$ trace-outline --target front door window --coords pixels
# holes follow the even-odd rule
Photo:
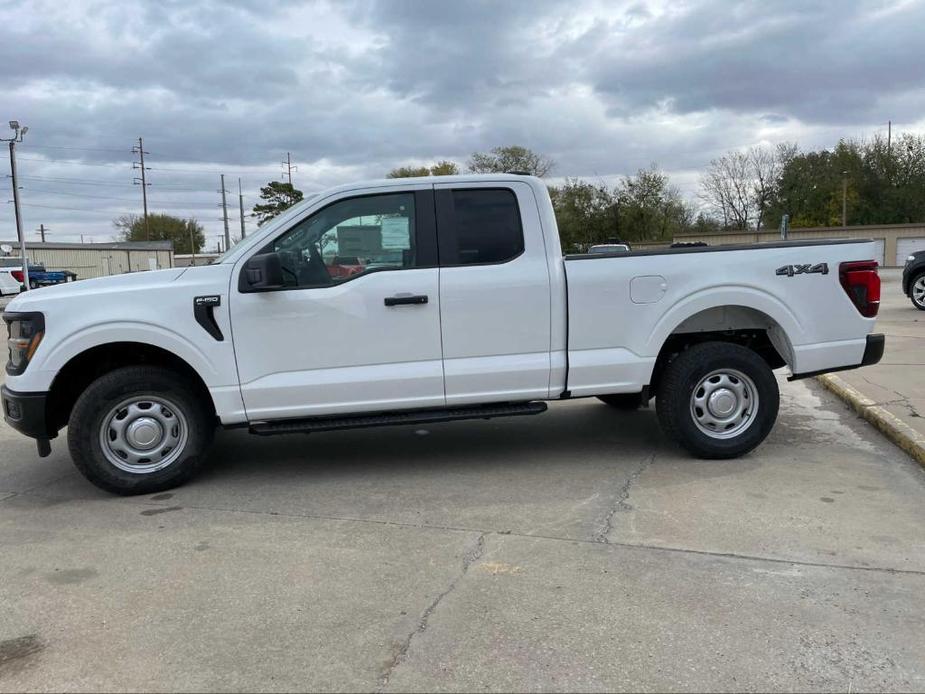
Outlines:
[[[292,288],[322,287],[337,284],[374,271],[407,269],[415,266],[414,193],[400,193],[359,197],[339,201],[317,212],[265,246],[260,252],[277,252],[280,256],[285,285]]]

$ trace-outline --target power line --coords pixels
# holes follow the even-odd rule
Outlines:
[[[98,179],[90,179],[92,180],[63,177],[24,176],[17,177],[26,180],[51,181],[72,184],[88,185],[107,186],[135,186],[131,183],[105,181]],[[171,188],[179,190],[201,191],[201,188],[192,186],[176,184],[162,184],[158,183],[158,188]],[[9,176],[4,177],[9,179]]]
[[[38,145],[30,143],[27,147],[27,149],[45,149],[64,150],[87,151],[113,152],[126,153],[129,151],[122,148],[103,148],[83,147],[61,146]]]
[[[137,198],[130,198],[82,193],[78,193],[65,191],[57,191],[42,189],[37,189],[30,186],[24,189],[52,196],[60,195],[79,198],[96,199],[115,200],[127,202],[136,202]],[[163,205],[178,205],[205,206],[211,207],[214,204],[200,201],[190,201],[186,202],[180,201],[167,201],[151,200],[152,204]]]
[[[42,208],[47,209],[71,211],[82,212],[92,214],[102,214],[107,216],[111,215],[111,211],[107,211],[91,209],[66,207],[52,206],[35,203],[20,203],[21,206]]]
[[[54,159],[50,158],[17,157],[19,160],[35,162],[60,164],[67,165],[91,166],[104,167],[116,167],[123,168],[129,166],[129,162],[122,163],[108,162],[88,162],[80,160]]]
[[[103,162],[89,162],[81,160],[66,159],[23,157],[19,156],[18,161],[26,161],[76,166],[91,166],[109,168],[124,168],[131,163]],[[187,168],[168,167],[146,167],[150,171],[167,171],[179,173],[184,173],[208,175],[219,175],[224,171],[217,169]],[[235,171],[236,174],[254,176],[266,176],[272,174],[272,170],[260,170],[252,169]],[[296,165],[292,165],[292,171],[298,170]],[[152,154],[147,149],[144,154]]]

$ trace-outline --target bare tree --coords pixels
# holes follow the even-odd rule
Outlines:
[[[752,210],[751,179],[748,153],[738,151],[732,151],[717,159],[712,160],[707,170],[701,177],[701,198],[722,216],[724,228],[748,229]]]
[[[768,208],[776,193],[783,167],[796,153],[795,145],[784,143],[773,149],[757,146],[744,151],[731,151],[719,158],[713,160],[701,179],[701,198],[722,218],[724,228],[743,229],[754,228],[758,230],[762,228]]]

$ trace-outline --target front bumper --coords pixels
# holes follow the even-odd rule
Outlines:
[[[882,334],[871,334],[866,337],[866,344],[861,363],[852,365],[824,369],[817,371],[795,374],[788,378],[789,381],[797,380],[823,374],[837,371],[850,370],[879,363],[883,355],[885,347],[885,336]]]
[[[0,386],[0,400],[2,404],[4,419],[10,426],[28,437],[47,440],[56,436],[58,432],[49,430],[47,412],[47,392],[18,392],[9,390],[6,386]]]

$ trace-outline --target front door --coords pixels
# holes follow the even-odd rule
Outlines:
[[[439,272],[437,266],[433,195],[430,185],[418,190],[340,198],[293,225],[254,253],[278,252],[286,284],[282,289],[252,293],[237,292],[237,274],[250,255],[239,261],[232,284],[231,318],[241,391],[249,421],[424,407],[439,407],[445,405],[439,311]]]

